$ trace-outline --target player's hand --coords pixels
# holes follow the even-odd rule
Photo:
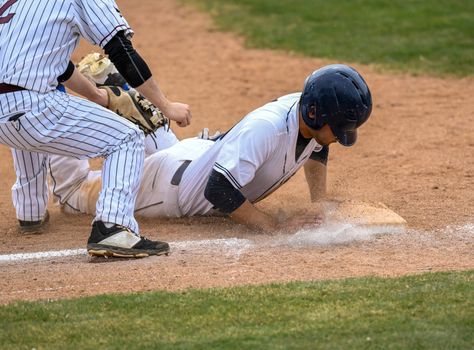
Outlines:
[[[176,122],[179,127],[185,127],[191,124],[192,117],[189,105],[177,102],[170,102],[163,111],[166,117]]]
[[[292,234],[302,229],[306,229],[313,228],[320,226],[323,222],[323,218],[321,215],[312,213],[312,214],[305,213],[289,218],[282,222],[278,224],[278,230],[284,233],[288,234]]]

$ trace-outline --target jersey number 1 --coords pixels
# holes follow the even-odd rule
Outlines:
[[[9,22],[13,17],[15,14],[16,13],[11,13],[7,15],[2,17],[5,11],[15,3],[19,0],[8,0],[4,5],[0,7],[0,24],[4,24]]]

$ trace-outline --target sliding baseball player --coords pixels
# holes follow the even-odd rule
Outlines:
[[[315,71],[306,79],[302,93],[286,95],[251,112],[227,132],[214,140],[186,139],[179,142],[171,137],[169,144],[157,145],[155,140],[165,139],[166,129],[159,129],[160,135],[151,135],[146,139],[147,151],[143,173],[135,207],[135,214],[150,217],[176,217],[211,214],[217,212],[227,214],[235,221],[264,232],[273,232],[279,230],[293,231],[306,224],[315,224],[315,215],[300,215],[283,222],[257,209],[254,204],[269,195],[294,175],[303,166],[312,197],[315,201],[325,193],[326,166],[329,144],[337,142],[345,146],[351,146],[356,142],[357,128],[368,120],[372,107],[371,94],[366,83],[356,70],[344,65],[329,65]],[[65,211],[94,214],[94,204],[101,185],[101,172],[90,170],[87,160],[80,160],[56,155],[49,160],[54,196]]]

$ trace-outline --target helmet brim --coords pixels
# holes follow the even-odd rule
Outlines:
[[[345,130],[347,131],[339,130],[332,130],[334,134],[337,138],[338,142],[344,146],[349,147],[355,144],[357,139],[357,129],[352,129],[354,130]]]

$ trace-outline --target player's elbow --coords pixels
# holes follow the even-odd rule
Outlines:
[[[224,213],[229,214],[236,210],[238,208],[244,203],[246,199],[239,190],[234,188],[230,182],[221,174],[214,170],[210,174],[204,193],[204,196],[215,208]]]
[[[216,188],[208,181],[204,192],[204,196],[209,202],[215,206],[215,204],[217,200],[217,196],[218,194]]]

